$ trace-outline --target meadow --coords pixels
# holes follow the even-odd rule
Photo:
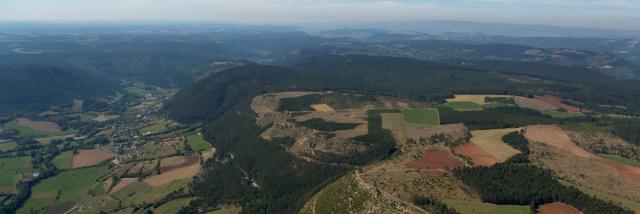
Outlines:
[[[403,112],[403,117],[406,122],[413,123],[421,124],[438,125],[440,124],[440,120],[438,110],[436,109],[428,108],[425,108],[421,109],[408,109],[404,111]]]
[[[187,135],[186,140],[187,138],[187,143],[191,149],[192,151],[197,152],[203,151],[212,147],[208,142],[206,142],[201,134],[193,133],[194,134]]]
[[[85,168],[74,170],[65,171],[53,177],[48,178],[35,185],[32,189],[32,195],[17,213],[47,212],[48,213],[63,213],[72,207],[82,198],[82,194],[91,186],[100,175],[106,171],[106,167],[96,167],[92,168]]]
[[[27,172],[31,171],[30,157],[14,157],[12,158],[0,158],[0,192],[13,192],[16,184],[22,177],[23,172]]]
[[[67,151],[60,154],[53,159],[52,162],[57,168],[62,169],[70,169],[72,168],[72,164],[73,158],[74,155],[72,151]]]

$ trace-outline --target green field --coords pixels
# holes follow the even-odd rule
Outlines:
[[[488,103],[480,106],[484,109],[491,108],[508,107],[513,106],[512,104],[502,103]]]
[[[151,202],[159,200],[163,198],[167,195],[175,191],[187,186],[191,179],[182,179],[157,187],[152,187],[143,182],[136,182],[117,192],[112,195],[122,201],[123,206],[127,206],[144,203],[145,202]]]
[[[531,210],[529,206],[509,205],[497,205],[488,203],[474,202],[470,202],[452,201],[448,200],[444,201],[447,205],[462,214],[530,214]]]
[[[640,168],[640,161],[638,161],[630,159],[615,155],[601,155],[604,157],[611,160],[624,164]]]
[[[583,113],[577,112],[569,112],[551,111],[544,111],[546,112],[541,112],[554,118],[566,118],[579,117],[584,115]]]
[[[178,212],[181,208],[187,206],[190,201],[194,199],[195,198],[182,198],[184,199],[179,199],[173,200],[163,204],[160,206],[152,210],[154,214],[155,213],[172,214],[178,213]]]
[[[95,167],[93,168],[85,168],[63,172],[53,177],[46,179],[35,185],[32,189],[32,194],[22,208],[18,210],[18,213],[45,212],[48,213],[62,213],[74,206],[74,204],[80,200],[82,196],[101,174],[106,171],[106,167]]]
[[[7,141],[9,142],[4,142],[0,143],[0,151],[6,151],[15,149],[17,147],[17,143],[13,141]]]
[[[5,128],[16,129],[21,135],[26,136],[46,136],[51,133],[45,132],[41,132],[36,130],[29,127],[23,126],[18,124],[13,121],[10,121],[4,125]]]
[[[67,151],[65,152],[64,152],[55,157],[52,161],[55,166],[60,169],[71,169],[72,165],[73,157],[73,152],[71,151]]]
[[[22,177],[23,172],[30,172],[31,168],[30,157],[14,157],[12,158],[0,158],[0,187],[10,187],[11,191],[15,191],[15,185]]]
[[[154,133],[159,133],[167,130],[171,123],[170,121],[162,119],[163,120],[157,120],[155,121],[151,124],[143,127],[139,129],[140,133],[144,134],[149,132]]]
[[[448,102],[444,104],[444,106],[449,107],[455,110],[460,111],[467,111],[482,110],[482,107],[479,105],[473,102]]]
[[[195,133],[187,136],[187,143],[190,147],[192,151],[197,152],[203,151],[212,147],[208,142],[206,142],[202,135],[196,134]]]
[[[413,123],[421,124],[438,125],[440,124],[440,120],[438,110],[436,109],[429,108],[425,108],[423,109],[408,109],[403,112],[403,117],[406,122]]]
[[[77,132],[77,130],[71,129],[65,131],[55,132],[44,132],[38,131],[29,127],[19,125],[13,121],[11,121],[3,125],[5,128],[16,129],[22,136],[35,137],[57,136],[61,135],[72,134]]]

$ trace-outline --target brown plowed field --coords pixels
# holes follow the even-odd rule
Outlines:
[[[114,154],[108,151],[101,149],[92,149],[88,150],[80,150],[78,154],[74,155],[72,165],[73,168],[77,168],[96,165],[104,161],[113,157],[114,157]]]
[[[540,206],[537,210],[537,214],[581,214],[582,212],[571,206],[563,203],[555,202],[553,203],[545,204]]]
[[[624,177],[633,181],[640,182],[640,169],[603,158],[589,152],[574,144],[570,138],[566,131],[554,125],[538,125],[527,127],[525,133],[526,138],[535,142],[543,143],[549,145],[560,148],[574,155],[592,160],[610,167],[616,170],[620,176]]]
[[[41,132],[57,132],[61,131],[61,129],[58,124],[54,123],[55,122],[35,121],[31,121],[30,119],[24,118],[18,118],[14,120],[15,123],[19,125],[28,127]]]
[[[414,161],[409,162],[404,164],[405,167],[418,169],[437,170],[449,170],[454,168],[459,167],[465,166],[465,163],[452,155],[448,150],[442,149],[427,149],[422,152],[422,159]]]
[[[185,161],[179,164],[170,166],[162,167],[160,169],[161,173],[165,173],[170,171],[185,167],[195,164],[198,164],[199,160],[199,156],[195,155],[193,156],[188,156]]]
[[[196,163],[191,165],[175,169],[153,176],[144,179],[144,182],[154,187],[157,187],[174,181],[192,177],[196,175],[200,170],[200,163]]]
[[[490,166],[500,162],[500,160],[492,155],[485,151],[474,143],[467,143],[467,144],[460,146],[456,147],[454,151],[455,151],[456,154],[460,154],[470,158],[473,162],[473,166]]]
[[[4,187],[0,187],[0,193],[4,193],[11,194],[12,192],[12,190],[13,188],[9,186],[2,186]]]
[[[535,96],[534,98],[548,103],[560,108],[564,109],[569,112],[589,112],[589,110],[584,109],[574,106],[565,103],[562,98],[554,96],[548,95],[544,95],[546,96]]]

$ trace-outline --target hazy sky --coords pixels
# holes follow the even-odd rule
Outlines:
[[[392,21],[415,20],[455,20],[489,22],[535,24],[604,28],[615,28],[640,30],[640,0],[385,0],[213,0],[0,0],[0,21],[32,20],[45,21],[53,21],[166,20],[264,24],[293,24],[310,22],[363,21]]]

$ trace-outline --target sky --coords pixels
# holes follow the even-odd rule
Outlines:
[[[365,22],[388,21],[450,20],[501,23],[556,25],[561,26],[618,29],[640,30],[640,0],[344,0],[340,1],[336,0],[0,0],[0,21],[50,21],[58,22],[81,21],[189,21],[242,24],[297,24],[323,22]]]

